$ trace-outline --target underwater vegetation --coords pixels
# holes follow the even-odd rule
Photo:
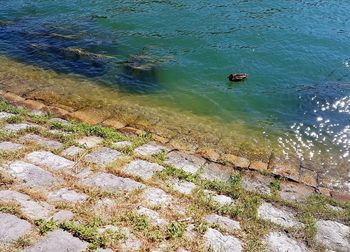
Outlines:
[[[10,21],[0,21],[0,38],[1,42],[0,47],[3,52],[9,56],[41,67],[63,73],[82,75],[89,78],[96,78],[100,81],[110,83],[117,85],[122,91],[131,92],[150,92],[155,91],[160,88],[157,79],[157,72],[161,61],[146,52],[144,48],[139,52],[124,59],[117,56],[118,51],[111,55],[100,49],[106,47],[110,41],[98,40],[92,32],[87,33],[83,27],[75,26],[68,26],[62,27],[52,24],[41,25],[40,27],[29,27],[25,25],[25,21],[21,20],[16,22]],[[106,75],[107,71],[112,74]],[[110,76],[114,76],[112,80]]]

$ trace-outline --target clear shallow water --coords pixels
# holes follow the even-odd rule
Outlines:
[[[171,110],[190,112],[195,115],[209,117],[220,123],[242,124],[248,129],[253,139],[255,135],[263,135],[265,139],[286,153],[295,152],[302,159],[334,159],[334,163],[350,161],[350,105],[349,48],[350,22],[348,18],[350,4],[343,1],[221,1],[217,3],[210,1],[69,1],[16,1],[1,1],[0,16],[0,54],[43,68],[73,75],[79,75],[111,87],[122,96],[133,97],[134,101],[150,107],[162,107]],[[238,84],[230,84],[225,77],[232,72],[245,72],[249,74],[249,80]]]

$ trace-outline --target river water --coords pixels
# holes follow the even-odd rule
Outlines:
[[[350,5],[347,1],[299,0],[219,1],[193,0],[123,1],[101,0],[67,1],[40,0],[34,1],[24,0],[0,1],[0,51],[3,70],[6,62],[21,63],[41,70],[34,73],[47,77],[57,74],[80,79],[71,89],[58,81],[50,81],[51,85],[63,86],[66,92],[94,99],[99,92],[88,92],[87,87],[108,88],[108,92],[100,92],[100,98],[113,100],[128,101],[145,109],[159,109],[175,112],[204,124],[211,124],[214,131],[220,128],[221,138],[229,138],[232,131],[237,138],[232,139],[232,143],[240,146],[243,142],[274,149],[286,155],[293,155],[304,161],[314,161],[320,166],[325,166],[325,160],[336,167],[340,164],[348,166],[350,159],[350,60],[349,50],[350,24],[349,18]],[[250,75],[245,82],[231,83],[227,80],[227,74],[244,71]],[[20,76],[24,65],[15,73]],[[85,88],[83,79],[90,83]],[[52,75],[44,75],[46,70]]]

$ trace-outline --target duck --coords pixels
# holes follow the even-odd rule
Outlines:
[[[241,81],[247,78],[248,76],[248,74],[244,73],[237,73],[233,74],[230,74],[228,77],[229,81],[236,82]]]

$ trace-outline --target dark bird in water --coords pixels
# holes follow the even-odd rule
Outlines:
[[[247,78],[248,76],[248,74],[242,73],[238,73],[234,74],[230,74],[228,77],[229,81],[236,82],[241,81]]]

